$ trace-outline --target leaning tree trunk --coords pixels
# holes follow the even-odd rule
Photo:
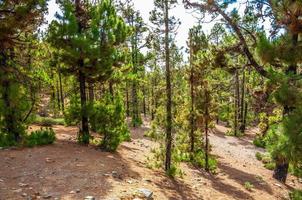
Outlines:
[[[166,74],[166,91],[167,95],[166,114],[166,148],[165,165],[165,169],[167,173],[170,170],[171,166],[171,161],[172,141],[172,97],[171,80],[170,59],[169,38],[169,15],[168,10],[169,12],[168,4],[168,0],[165,0],[164,4],[165,10],[165,15],[164,19],[165,23],[165,54]]]

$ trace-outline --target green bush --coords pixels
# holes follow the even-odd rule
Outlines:
[[[252,191],[252,190],[254,187],[255,186],[251,183],[247,181],[247,182],[244,183],[244,186],[246,190],[251,191]]]
[[[81,116],[81,109],[80,98],[78,94],[76,95],[72,95],[70,99],[69,105],[65,110],[64,114],[64,118],[66,125],[76,125],[80,122]]]
[[[46,117],[36,116],[33,122],[35,124],[42,126],[46,126],[50,127],[48,126],[59,125],[64,125],[65,123],[64,124],[64,119],[62,118],[54,118]]]
[[[196,165],[200,167],[205,168],[205,153],[201,150],[198,151],[194,154],[193,155],[191,162]],[[214,156],[209,155],[209,168],[210,172],[215,173],[215,172],[217,168],[217,161]]]
[[[263,154],[259,153],[261,152],[256,152],[255,157],[256,155],[257,160],[262,161],[263,158]]]
[[[295,189],[297,190],[292,190],[294,191],[290,192],[290,199],[293,200],[302,200],[302,190]]]
[[[267,162],[269,163],[265,163],[264,166],[266,169],[270,170],[274,170],[275,166],[275,163],[273,162]]]
[[[24,137],[24,146],[31,147],[37,146],[50,144],[54,143],[55,139],[56,139],[55,134],[55,132],[50,128],[40,128],[42,129],[32,132]]]
[[[262,136],[258,136],[253,140],[253,144],[258,147],[263,148],[267,147],[266,146],[265,138],[261,137]]]
[[[96,130],[99,134],[104,135],[100,145],[101,148],[107,151],[115,151],[120,143],[126,140],[130,141],[130,136],[129,132],[128,127],[125,120],[125,114],[123,106],[122,100],[118,95],[113,101],[110,96],[106,96],[103,99],[95,103],[93,106],[92,112],[90,114],[90,122],[93,123]]]
[[[14,141],[14,140],[11,135],[5,134],[7,133],[0,132],[0,147],[6,147],[15,146],[16,144]]]

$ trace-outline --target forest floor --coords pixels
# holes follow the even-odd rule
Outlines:
[[[37,199],[57,199],[72,200],[83,199],[87,196],[94,196],[97,200],[132,199],[138,189],[143,188],[153,191],[153,198],[161,200],[196,200],[207,199],[211,200],[240,199],[257,199],[261,200],[284,199],[288,197],[288,191],[293,188],[302,188],[302,184],[295,177],[289,176],[286,186],[272,179],[272,171],[265,169],[262,163],[255,158],[255,153],[265,151],[252,145],[251,142],[254,135],[254,131],[249,131],[246,137],[238,138],[225,136],[226,128],[218,125],[210,136],[210,142],[212,146],[212,153],[217,156],[219,163],[216,175],[212,175],[183,162],[181,167],[185,174],[182,178],[169,179],[162,170],[155,170],[147,168],[148,157],[152,148],[157,148],[158,144],[145,137],[144,132],[148,130],[150,124],[146,123],[141,128],[131,129],[132,141],[123,143],[118,149],[116,153],[103,152],[93,146],[80,146],[76,141],[77,127],[53,126],[58,138],[54,145],[32,148],[0,150],[0,200]],[[252,191],[248,191],[244,186],[246,181],[254,185]],[[32,129],[38,129],[35,125]]]

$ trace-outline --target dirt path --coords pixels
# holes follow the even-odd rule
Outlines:
[[[133,141],[123,143],[116,153],[103,152],[92,146],[79,146],[75,142],[77,127],[54,126],[58,140],[54,145],[29,149],[0,150],[0,200],[36,199],[41,198],[75,200],[82,199],[86,196],[94,196],[98,200],[121,199],[119,198],[129,199],[140,188],[145,188],[154,192],[153,197],[160,200],[171,199],[181,200],[222,199],[281,199],[287,195],[289,186],[279,185],[271,178],[272,172],[264,168],[260,162],[256,160],[254,155],[256,151],[262,151],[249,144],[248,138],[240,139],[223,136],[221,132],[226,131],[224,127],[217,127],[215,134],[211,134],[210,140],[213,147],[213,153],[219,157],[219,163],[218,175],[210,175],[187,164],[181,164],[185,175],[183,179],[168,179],[161,170],[148,170],[146,157],[150,154],[150,150],[158,145],[144,136],[144,132],[148,130],[148,123],[141,128],[131,130]],[[247,180],[255,186],[252,192],[247,191],[243,185]],[[294,178],[290,177],[288,182],[297,187],[301,187]]]

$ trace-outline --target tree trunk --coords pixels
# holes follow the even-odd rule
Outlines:
[[[205,122],[205,169],[208,173],[209,169],[209,146],[208,131],[209,115],[209,93],[207,89],[205,89],[205,114],[204,118]]]
[[[86,85],[85,75],[82,71],[81,69],[83,66],[83,60],[80,60],[80,65],[79,63],[80,68],[79,73],[80,93],[81,107],[81,121],[82,121],[80,133],[81,141],[83,144],[89,144],[89,132],[88,117],[87,108],[86,89]]]
[[[168,14],[169,9],[168,4],[168,0],[165,0],[165,6],[164,4],[165,10],[165,20],[164,18],[165,24],[165,54],[166,74],[166,87],[167,99],[166,110],[167,114],[166,119],[166,150],[165,169],[167,173],[170,170],[171,166],[171,161],[172,141],[172,96],[171,81],[170,60],[169,38],[169,12]]]
[[[245,84],[246,78],[245,73],[245,69],[243,69],[242,83],[241,86],[241,93],[240,110],[240,125],[239,129],[241,133],[244,133],[246,128],[245,119],[245,109],[246,107],[245,102],[246,104],[245,99]]]
[[[234,102],[235,103],[234,108],[234,135],[237,136],[238,134],[238,119],[239,111],[238,113],[239,109],[239,82],[238,71],[236,68],[235,75],[235,81]]]
[[[139,109],[138,92],[137,93],[138,87],[137,80],[133,80],[132,87],[132,126],[135,127],[139,126],[141,122],[140,112]],[[135,30],[135,34],[133,35],[131,43],[132,43],[132,63],[133,67],[132,71],[134,75],[138,75],[138,57],[137,38],[137,30]],[[133,22],[132,23],[133,25]]]
[[[113,84],[111,80],[109,80],[109,92],[111,96],[112,101],[113,100],[114,94]]]
[[[195,121],[194,104],[194,99],[195,101],[194,92],[194,77],[193,66],[191,66],[191,70],[190,83],[190,89],[191,101],[191,105],[190,122],[190,142],[191,140],[190,150],[193,154],[194,151],[195,139],[195,132],[196,128],[195,125]]]
[[[286,182],[288,171],[289,165],[289,161],[286,157],[279,155],[275,160],[276,166],[274,170],[274,172],[273,177],[279,181],[283,182],[284,183]],[[286,70],[286,74],[297,74],[297,63],[290,65],[287,71]],[[284,106],[284,111],[283,116],[287,116],[288,115],[295,109],[295,105],[290,105],[292,106]],[[298,34],[294,34],[292,37],[292,43],[293,47],[295,47],[297,46],[298,38]]]
[[[128,118],[130,116],[129,103],[129,96],[128,83],[126,85],[126,112]]]
[[[57,105],[59,112],[61,109],[61,104],[59,86],[59,82],[60,81],[56,80],[56,89],[57,101]]]
[[[63,91],[62,80],[60,68],[58,72],[59,76],[59,85],[60,89],[61,103],[61,107],[64,114],[64,98]]]
[[[89,93],[89,99],[90,103],[93,103],[94,99],[94,85],[92,83],[88,83]]]
[[[289,163],[287,159],[283,157],[278,157],[280,158],[275,159],[276,163],[276,166],[274,170],[273,177],[274,178],[281,182],[285,183],[287,178],[288,170],[289,167]]]
[[[145,118],[146,116],[146,90],[144,85],[142,86],[143,88],[143,112]]]
[[[155,87],[153,83],[152,82],[151,89],[151,120],[154,120],[155,114],[155,100],[154,91],[154,87]]]

